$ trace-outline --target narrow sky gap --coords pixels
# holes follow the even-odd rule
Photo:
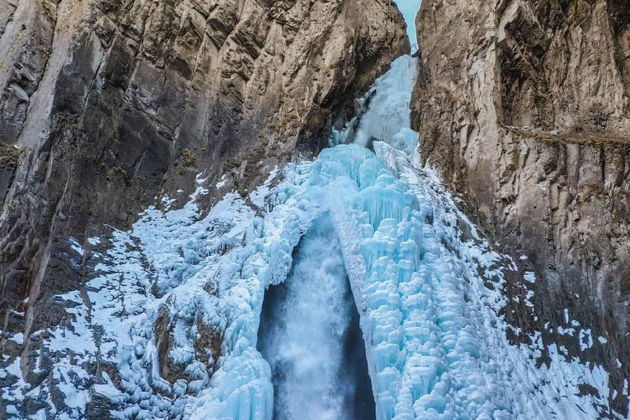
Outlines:
[[[412,50],[416,50],[418,46],[417,43],[417,38],[415,21],[417,13],[420,7],[421,0],[394,0],[404,17],[407,24],[407,31],[410,41],[412,45]]]

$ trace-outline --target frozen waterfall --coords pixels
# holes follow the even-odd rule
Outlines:
[[[71,292],[56,297],[68,303],[73,319],[41,335],[43,357],[55,358],[55,396],[45,382],[32,389],[19,382],[2,390],[3,399],[17,403],[35,398],[53,409],[51,398],[63,398],[69,411],[54,413],[58,418],[85,418],[88,398],[103,400],[116,407],[116,418],[169,418],[261,420],[275,418],[326,419],[468,419],[592,419],[607,411],[608,377],[602,367],[585,365],[564,356],[560,347],[544,347],[539,334],[531,336],[531,344],[512,345],[506,338],[509,327],[500,312],[505,305],[503,268],[512,266],[510,258],[493,252],[468,219],[458,209],[433,172],[416,165],[417,135],[409,127],[409,98],[416,65],[410,56],[399,58],[368,94],[366,113],[332,138],[336,144],[355,139],[357,144],[341,144],[324,150],[316,160],[294,163],[272,173],[267,182],[246,199],[232,192],[203,216],[196,203],[207,187],[201,174],[198,179],[199,188],[184,208],[160,210],[152,206],[128,232],[114,231],[103,254],[96,255],[97,274],[87,282],[83,293]],[[99,365],[97,383],[93,383],[87,369]],[[543,351],[548,355],[548,364],[536,364]],[[598,393],[581,393],[583,384],[596,389]],[[10,372],[20,376],[19,357]]]

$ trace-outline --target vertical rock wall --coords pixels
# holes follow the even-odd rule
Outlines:
[[[513,337],[517,342],[533,331],[541,331],[546,342],[564,346],[570,355],[604,364],[611,375],[613,394],[609,396],[616,410],[626,415],[628,396],[623,394],[624,380],[630,377],[630,149],[630,8],[625,0],[517,0],[472,1],[425,0],[417,19],[422,67],[413,102],[413,122],[421,134],[421,160],[437,169],[448,186],[463,197],[469,212],[503,250],[511,251],[522,271],[534,271],[537,279],[534,287],[513,281],[508,292],[514,300],[505,315],[522,332]],[[577,337],[559,333],[575,320],[598,337],[590,348]],[[535,292],[535,310],[530,313],[519,298],[531,287]]]

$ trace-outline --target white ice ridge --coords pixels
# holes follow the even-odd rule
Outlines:
[[[270,366],[257,350],[257,339],[265,288],[285,281],[293,265],[293,251],[302,237],[322,215],[328,214],[337,233],[345,266],[359,311],[378,419],[591,419],[608,412],[608,374],[598,365],[589,366],[565,357],[555,346],[548,348],[550,363],[537,368],[536,361],[543,351],[541,336],[532,337],[533,345],[511,345],[506,338],[507,324],[498,311],[506,304],[500,292],[504,279],[500,268],[508,259],[491,251],[430,170],[418,168],[410,157],[418,137],[408,127],[408,100],[389,101],[395,95],[400,99],[401,86],[413,86],[412,58],[402,56],[376,84],[369,110],[358,130],[360,137],[382,139],[373,143],[374,152],[354,143],[324,150],[315,161],[291,164],[278,174],[277,186],[271,186],[271,179],[247,201],[232,192],[203,217],[195,202],[204,191],[202,187],[181,210],[148,209],[129,232],[114,231],[109,250],[100,258],[96,276],[88,282],[84,291],[62,294],[57,298],[68,303],[72,320],[40,335],[43,345],[39,355],[54,360],[53,376],[31,389],[21,377],[19,357],[0,379],[18,378],[2,390],[2,398],[13,403],[8,412],[18,418],[17,406],[36,397],[42,403],[41,416],[51,418],[85,418],[88,400],[97,398],[118,409],[112,414],[120,418],[271,419],[274,400]],[[472,233],[469,239],[463,239],[457,225],[466,224]],[[579,392],[585,383],[598,391],[599,397]],[[96,385],[88,372],[98,365]],[[387,128],[387,135],[379,136],[380,127]],[[397,120],[398,127],[385,123]]]

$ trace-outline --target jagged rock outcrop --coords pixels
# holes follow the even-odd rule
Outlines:
[[[421,131],[421,160],[436,168],[448,186],[463,197],[469,212],[504,249],[512,253],[523,271],[533,270],[538,278],[534,286],[535,306],[533,313],[514,300],[505,315],[521,332],[516,341],[535,331],[541,331],[545,340],[563,345],[570,355],[603,364],[611,374],[611,404],[617,412],[627,416],[628,394],[623,382],[630,377],[630,180],[630,8],[625,0],[497,0],[493,1],[467,0],[425,0],[418,16],[421,74],[414,94],[413,119],[416,128]],[[562,327],[571,327],[572,319],[599,338],[590,346],[581,335],[562,334]],[[514,281],[507,292],[516,299],[527,287]]]
[[[300,150],[319,150],[335,119],[344,112],[345,106],[385,71],[392,59],[410,49],[402,17],[390,0],[81,0],[0,0],[0,138],[1,142],[0,198],[4,198],[0,218],[1,327],[4,331],[25,333],[24,345],[2,349],[5,354],[21,352],[26,373],[32,332],[54,324],[67,315],[52,296],[60,292],[79,289],[90,270],[85,258],[75,265],[71,247],[90,249],[87,238],[101,234],[104,224],[122,228],[134,221],[138,213],[164,194],[185,199],[196,186],[195,177],[202,172],[212,198],[235,187],[245,192]]]

